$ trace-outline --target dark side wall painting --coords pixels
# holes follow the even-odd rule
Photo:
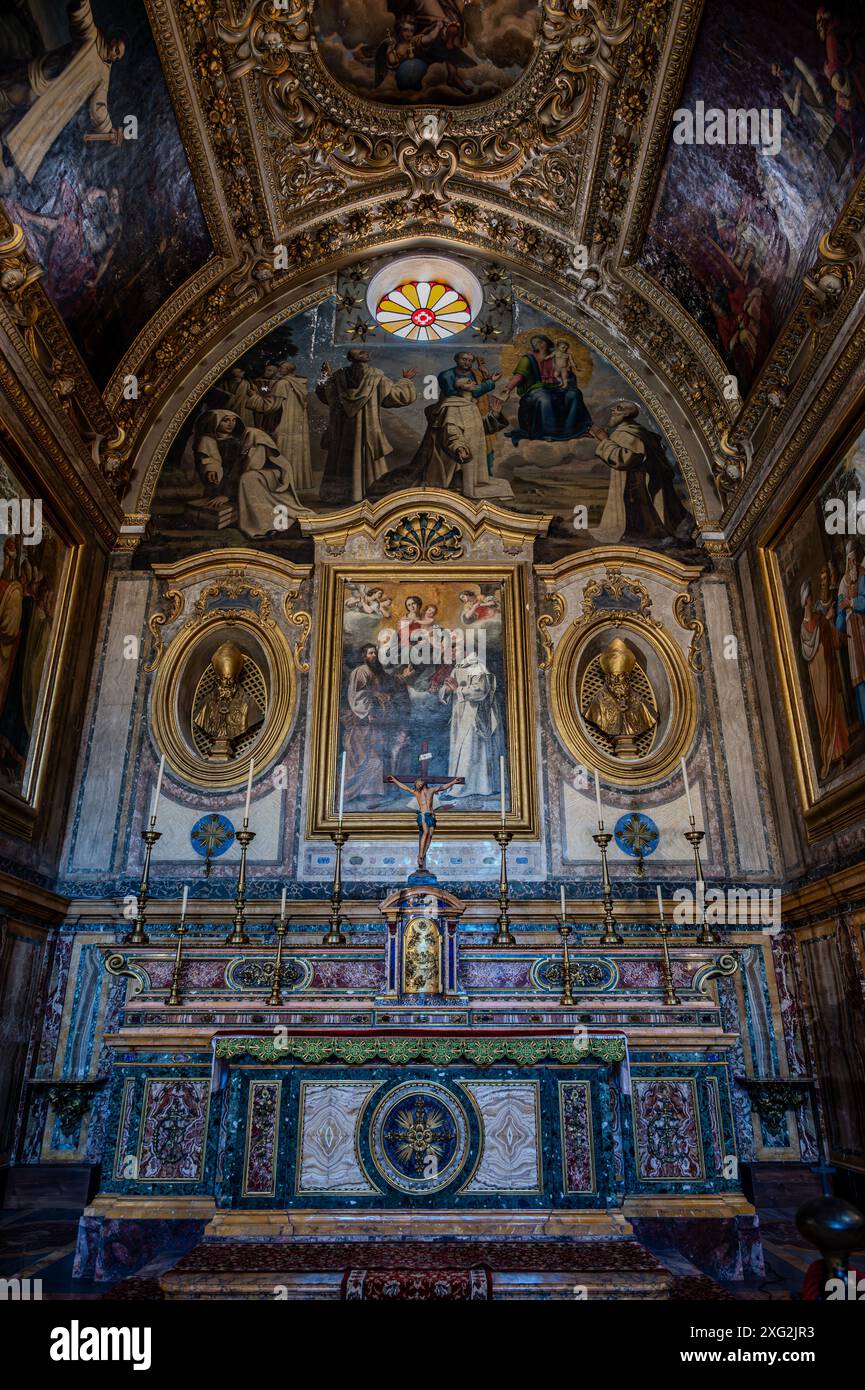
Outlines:
[[[723,5],[707,5],[679,110],[689,113],[692,124],[677,120],[643,255],[644,267],[675,296],[714,342],[744,394],[753,382],[816,257],[819,238],[831,229],[865,164],[865,10],[859,0],[835,0],[828,6],[809,0],[774,0],[757,5],[751,0],[729,0]],[[740,128],[736,113],[756,113],[756,122],[750,115]]]
[[[205,260],[211,248],[143,4],[138,0],[17,0],[3,5],[0,14],[0,196],[11,219],[22,226],[33,254],[43,267],[45,284],[101,386],[158,305]]]

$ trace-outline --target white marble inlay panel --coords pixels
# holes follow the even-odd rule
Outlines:
[[[483,1134],[483,1147],[480,1162],[470,1182],[465,1188],[465,1192],[535,1192],[541,1190],[541,1181],[538,1124],[538,1082],[491,1082],[487,1083],[461,1083],[473,1098],[481,1115]]]
[[[361,1082],[337,1081],[316,1083],[306,1082],[302,1084],[300,1103],[301,1137],[297,1192],[369,1193],[377,1190],[366,1177],[358,1161],[355,1138],[358,1117],[368,1096],[382,1083],[374,1081]]]

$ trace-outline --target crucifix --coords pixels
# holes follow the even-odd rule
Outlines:
[[[415,798],[418,807],[417,822],[419,836],[417,866],[419,871],[426,870],[426,858],[437,822],[434,812],[434,804],[436,795],[454,786],[466,782],[463,777],[442,777],[430,775],[423,771],[423,766],[431,757],[428,748],[428,744],[424,741],[418,761],[422,766],[421,772],[411,784],[404,782],[392,775],[385,779],[386,783],[396,786]]]

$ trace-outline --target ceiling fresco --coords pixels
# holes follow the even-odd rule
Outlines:
[[[189,415],[170,448],[153,497],[150,535],[136,555],[136,566],[171,560],[197,549],[253,543],[297,560],[308,558],[309,544],[302,536],[303,517],[386,496],[401,487],[444,486],[477,500],[489,499],[530,516],[553,515],[549,536],[536,544],[536,558],[550,560],[590,545],[628,543],[662,549],[684,560],[699,555],[694,504],[660,425],[617,369],[575,333],[517,300],[512,335],[485,345],[467,332],[437,343],[403,341],[387,335],[358,345],[335,341],[333,300],[290,318],[229,367]]]
[[[210,253],[209,240],[143,4],[133,0],[21,0],[0,16],[0,193],[9,218],[23,228],[29,248],[43,269],[44,283],[98,382],[104,385],[119,358],[169,294],[189,276]]]
[[[506,263],[515,284],[522,273],[543,328],[566,304],[588,352],[598,343],[668,405],[700,526],[753,504],[747,479],[782,433],[865,285],[865,59],[860,6],[814,1],[638,0],[584,5],[575,0],[212,0],[18,0],[0,13],[0,331],[7,357],[28,361],[46,422],[52,416],[74,443],[48,446],[59,466],[92,473],[93,506],[122,548],[134,550],[147,520],[156,461],[164,458],[166,430],[211,364],[298,298],[299,284],[316,280],[333,294],[337,270],[413,246]],[[678,112],[698,105],[779,113],[780,148],[674,143]],[[498,468],[516,495],[503,444],[520,404],[510,399],[496,441]],[[318,359],[307,362],[299,337],[297,354],[315,413]],[[575,445],[583,475],[598,464],[583,437]],[[524,324],[483,355],[498,362]],[[425,431],[419,405],[406,412],[417,442]],[[314,431],[309,445],[313,476],[324,467]],[[405,441],[391,461],[408,468],[413,456]],[[588,503],[593,525],[601,524],[597,497]],[[400,351],[375,342],[370,354]],[[161,512],[152,536],[165,538]]]
[[[746,394],[801,289],[803,275],[817,258],[819,238],[831,229],[865,164],[865,15],[860,4],[832,6],[832,14],[813,0],[756,6],[749,0],[707,6],[680,106],[685,110],[752,110],[778,113],[755,144],[682,143],[669,148],[642,264],[689,312],[716,347]]]
[[[487,0],[479,4],[464,0],[318,0],[311,17],[319,55],[332,76],[355,95],[387,103],[471,104],[498,96],[520,77],[532,55],[538,27],[538,0]]]

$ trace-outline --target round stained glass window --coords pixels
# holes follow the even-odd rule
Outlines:
[[[403,338],[419,342],[431,342],[441,340],[459,332],[472,321],[473,314],[467,300],[456,290],[446,283],[438,281],[406,281],[391,289],[380,299],[375,310],[376,320],[385,330]]]

